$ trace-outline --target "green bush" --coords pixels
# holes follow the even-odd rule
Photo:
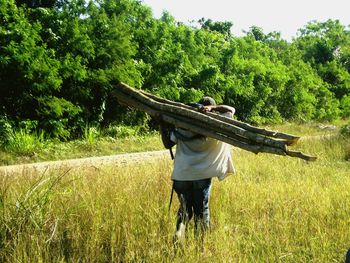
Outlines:
[[[11,124],[8,120],[4,118],[0,118],[0,146],[2,146],[6,145],[13,135],[12,125]]]
[[[81,121],[79,121],[79,115],[82,111],[79,106],[75,106],[72,102],[68,101],[63,98],[60,98],[49,96],[37,98],[40,106],[37,112],[41,119],[40,122],[40,128],[41,128],[48,132],[50,136],[61,139],[65,140],[71,138],[72,134],[81,128]]]
[[[139,126],[135,126],[137,127],[123,125],[115,126],[111,125],[104,131],[105,135],[115,138],[123,138],[137,135],[140,131],[142,128]]]
[[[350,161],[350,141],[349,143],[350,135],[350,123],[341,127],[340,132],[341,136],[342,136],[346,139],[345,148],[345,160]]]
[[[340,130],[340,134],[345,137],[350,138],[350,122],[349,124],[342,126]]]
[[[350,117],[350,94],[345,96],[341,99],[340,106],[342,111],[341,115],[343,116],[341,117]]]
[[[84,130],[83,138],[85,142],[86,142],[90,145],[91,145],[97,142],[97,140],[100,136],[100,131],[98,127],[90,126],[86,126]]]
[[[20,155],[29,156],[35,155],[36,152],[44,147],[45,138],[44,134],[44,130],[39,133],[28,132],[28,130],[20,128],[20,129],[16,130],[15,129],[7,142],[5,146],[5,149],[10,152],[13,152]]]

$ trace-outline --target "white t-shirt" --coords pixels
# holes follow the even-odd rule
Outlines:
[[[172,133],[170,139],[177,144],[172,177],[173,180],[184,181],[189,181],[205,179],[214,177],[218,177],[219,180],[223,180],[227,174],[234,173],[235,171],[229,145],[225,143],[209,137],[197,138],[190,140],[182,140],[176,137],[174,133]],[[181,129],[176,129],[176,132],[187,138],[192,138],[195,134],[189,131]]]

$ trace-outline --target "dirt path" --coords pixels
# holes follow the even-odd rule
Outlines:
[[[34,171],[37,172],[42,172],[49,169],[70,169],[93,168],[99,168],[103,166],[110,165],[119,166],[146,163],[148,162],[151,163],[163,158],[163,159],[168,158],[170,159],[170,155],[168,150],[163,150],[159,151],[143,152],[124,154],[121,154],[109,156],[96,157],[82,158],[66,160],[53,161],[34,163],[28,164],[24,164],[5,166],[0,166],[0,175],[6,175],[26,173]]]

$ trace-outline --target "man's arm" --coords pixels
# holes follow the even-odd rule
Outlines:
[[[170,149],[171,147],[175,145],[175,143],[174,142],[170,140],[171,130],[172,132],[172,126],[166,123],[164,123],[160,118],[159,125],[159,129],[160,131],[163,144],[166,149]]]
[[[235,112],[235,108],[232,107],[227,105],[206,105],[208,106],[204,106],[199,110],[202,112],[206,112],[217,111],[221,113],[225,113],[229,112],[232,113],[232,116]]]

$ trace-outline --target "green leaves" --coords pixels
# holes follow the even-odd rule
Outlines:
[[[257,26],[252,26],[246,36],[238,38],[230,34],[231,22],[219,22],[208,19],[200,19],[198,28],[179,23],[166,11],[160,19],[153,18],[150,8],[135,0],[100,0],[87,3],[81,0],[67,1],[51,1],[50,8],[40,7],[29,8],[11,0],[0,1],[0,113],[17,122],[28,119],[38,121],[38,126],[52,136],[65,139],[81,134],[87,123],[108,125],[112,121],[130,121],[130,124],[148,122],[147,115],[128,111],[110,99],[109,94],[114,83],[121,81],[172,100],[186,102],[195,101],[204,95],[213,96],[218,103],[225,103],[234,106],[239,119],[255,123],[278,122],[291,119],[298,120],[325,119],[329,120],[342,116],[349,116],[348,99],[350,91],[349,55],[350,38],[349,29],[341,25],[339,21],[311,22],[300,30],[301,35],[290,43],[282,39],[278,32],[265,33]]]
[[[81,108],[62,98],[53,97],[49,96],[46,96],[37,98],[39,106],[37,110],[37,113],[40,118],[40,128],[49,132],[53,137],[57,137],[63,139],[68,139],[71,135],[72,132],[76,132],[80,128],[79,124],[79,115],[81,112]]]

